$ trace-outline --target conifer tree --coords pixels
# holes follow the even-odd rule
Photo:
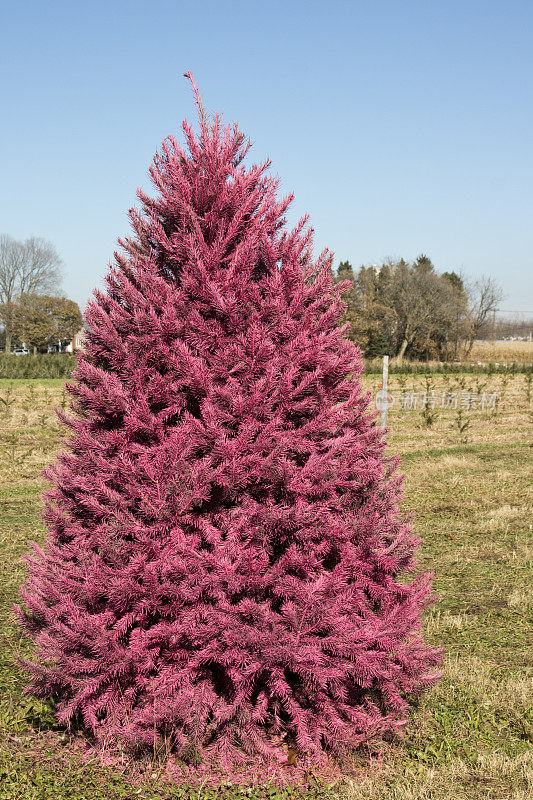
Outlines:
[[[27,663],[35,695],[55,699],[60,721],[78,720],[101,740],[117,740],[138,752],[164,738],[183,759],[235,765],[250,755],[268,760],[282,741],[314,760],[360,745],[373,735],[391,735],[404,725],[410,698],[434,681],[438,652],[424,643],[419,633],[420,611],[431,599],[428,575],[402,582],[401,574],[413,569],[417,539],[399,509],[401,482],[360,386],[361,357],[340,326],[343,284],[332,284],[330,254],[312,257],[312,233],[305,218],[289,232],[284,217],[292,198],[277,199],[278,181],[267,174],[269,162],[247,168],[242,163],[250,145],[239,130],[205,114],[197,92],[199,135],[185,122],[186,151],[172,137],[165,140],[149,171],[157,192],[153,198],[139,190],[141,208],[129,210],[133,234],[120,243],[103,292],[96,292],[87,309],[88,334],[71,384],[72,411],[62,418],[72,435],[48,471],[45,516],[49,539],[31,555],[20,618],[37,645],[34,660]]]

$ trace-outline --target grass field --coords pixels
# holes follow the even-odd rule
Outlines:
[[[416,514],[415,528],[422,538],[420,566],[433,571],[440,600],[425,620],[428,639],[445,647],[444,675],[440,684],[420,701],[403,742],[384,746],[371,757],[361,757],[357,777],[329,789],[314,788],[298,790],[311,797],[319,795],[358,800],[437,800],[493,798],[527,800],[533,791],[531,634],[533,541],[531,484],[533,407],[531,375],[435,377],[429,388],[423,379],[392,375],[390,388],[394,395],[407,391],[499,391],[499,401],[495,410],[391,410],[389,452],[400,452],[407,477],[404,508]],[[0,392],[0,800],[97,800],[221,797],[290,797],[295,791],[270,788],[244,789],[227,786],[220,790],[175,788],[165,782],[163,764],[146,762],[143,775],[134,781],[127,766],[110,768],[82,757],[84,744],[55,724],[50,709],[23,694],[24,681],[15,657],[29,651],[10,611],[25,573],[21,558],[32,540],[43,540],[44,530],[39,517],[42,470],[60,446],[62,434],[51,407],[67,404],[62,381],[2,381]],[[378,391],[378,376],[365,380],[369,390]]]
[[[533,362],[533,342],[525,341],[480,341],[474,343],[468,360],[474,363],[478,361],[485,362]]]

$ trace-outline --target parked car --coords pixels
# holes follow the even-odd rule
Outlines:
[[[14,349],[13,354],[16,356],[26,355],[30,353],[28,349],[24,347],[22,347]]]

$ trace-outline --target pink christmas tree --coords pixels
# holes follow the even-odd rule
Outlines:
[[[21,620],[36,643],[35,663],[28,663],[35,695],[56,700],[60,721],[79,720],[99,738],[142,750],[163,739],[184,759],[234,765],[252,755],[267,761],[282,741],[313,761],[357,746],[376,735],[392,735],[405,723],[410,698],[434,681],[438,652],[424,643],[419,634],[420,612],[430,599],[428,575],[402,582],[398,576],[412,569],[417,540],[399,510],[401,482],[360,386],[361,356],[339,325],[343,284],[332,286],[330,254],[314,259],[306,219],[287,232],[284,217],[292,198],[277,199],[278,182],[266,173],[269,164],[242,166],[249,145],[236,127],[223,127],[218,116],[208,119],[196,94],[201,120],[198,138],[184,122],[187,152],[172,138],[165,140],[150,169],[157,196],[137,192],[143,207],[129,211],[134,234],[123,242],[108,273],[106,292],[97,292],[87,310],[88,336],[71,385],[72,413],[63,420],[72,432],[67,444],[46,474],[52,486],[46,494],[47,542],[31,556]]]

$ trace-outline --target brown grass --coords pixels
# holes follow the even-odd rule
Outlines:
[[[531,745],[533,740],[531,627],[533,546],[532,447],[533,400],[528,400],[526,375],[445,376],[432,377],[434,390],[499,391],[500,400],[496,411],[465,411],[470,426],[460,435],[456,410],[439,411],[429,427],[420,410],[400,411],[396,405],[390,413],[389,452],[401,454],[406,475],[404,510],[415,513],[415,529],[421,535],[420,567],[434,571],[439,603],[427,614],[426,636],[445,648],[443,679],[416,707],[402,743],[377,745],[374,754],[361,756],[358,774],[325,794],[355,800],[525,800],[533,795]],[[45,534],[39,515],[42,468],[56,455],[63,436],[51,407],[65,402],[61,381],[0,381],[0,750],[0,800],[65,800],[72,797],[89,800],[126,798],[199,800],[199,790],[179,790],[165,782],[162,771],[133,788],[129,779],[94,762],[89,768],[79,757],[80,745],[55,728],[49,708],[23,696],[24,680],[14,656],[29,649],[15,624],[11,609],[25,572],[21,558],[32,539],[42,540]],[[391,375],[390,391],[425,390],[425,379]],[[255,800],[266,795],[227,788],[218,797]],[[374,394],[378,389],[379,377],[365,378],[365,386]]]
[[[533,342],[523,341],[489,341],[485,342],[475,342],[469,357],[467,360],[472,363],[483,362],[518,362],[533,363]]]

